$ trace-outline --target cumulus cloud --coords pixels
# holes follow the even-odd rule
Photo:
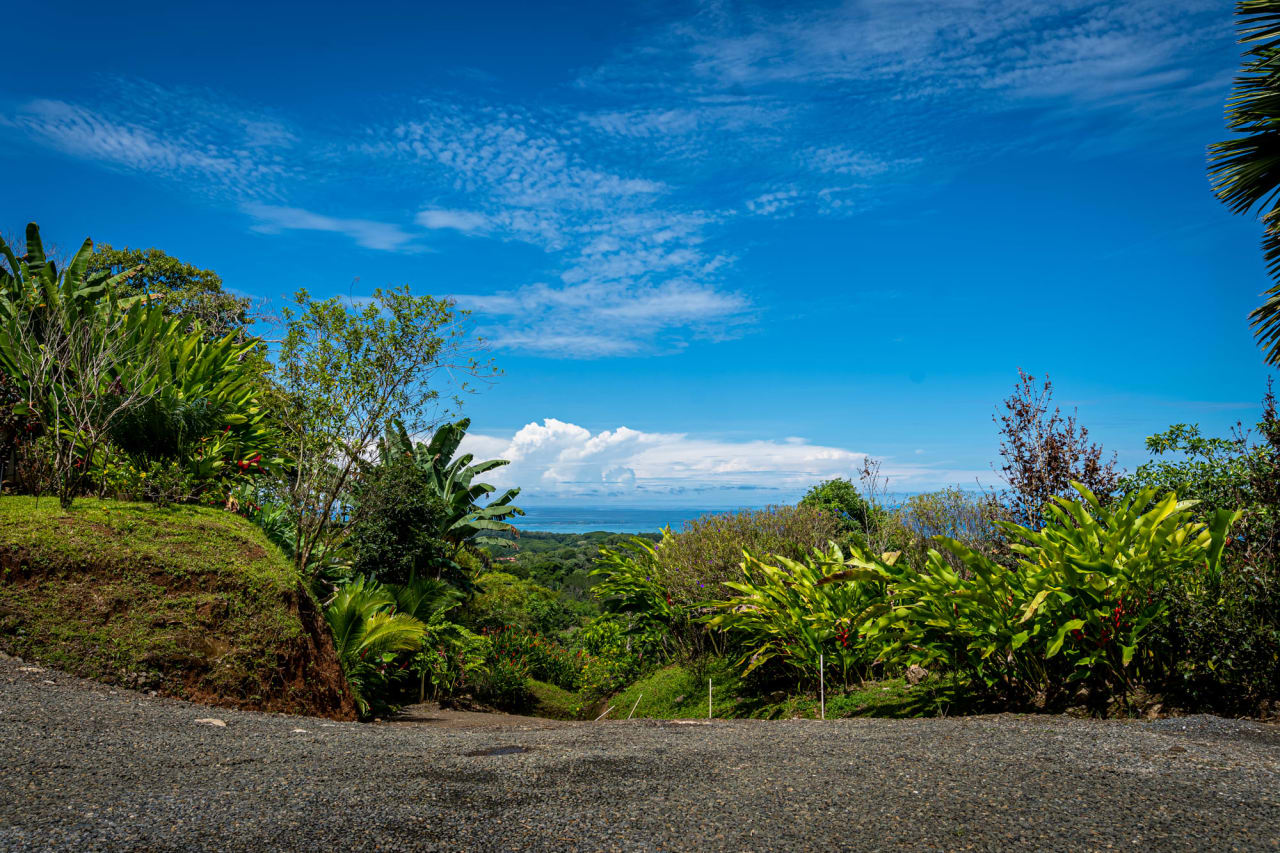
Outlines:
[[[461,449],[483,458],[506,458],[512,463],[486,477],[502,487],[520,486],[527,497],[546,501],[583,499],[606,496],[639,502],[697,499],[711,504],[743,505],[796,499],[809,486],[831,477],[856,477],[865,457],[864,452],[812,443],[801,437],[735,441],[673,433],[642,432],[624,426],[595,432],[574,424],[550,418],[528,424],[508,437],[480,434],[468,435]],[[883,467],[895,490],[912,490],[950,482],[972,482],[974,472],[930,468],[917,464],[890,464]]]

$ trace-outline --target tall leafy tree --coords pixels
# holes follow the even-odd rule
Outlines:
[[[366,303],[355,308],[338,299],[315,301],[304,291],[297,292],[294,303],[282,312],[286,327],[273,371],[278,390],[278,423],[285,440],[285,454],[293,460],[285,483],[286,499],[295,522],[293,556],[300,568],[309,566],[312,553],[342,539],[359,516],[360,508],[351,501],[351,491],[367,459],[374,454],[388,419],[398,415],[412,432],[425,429],[432,419],[441,396],[433,381],[442,370],[454,377],[481,376],[491,373],[491,365],[477,359],[462,316],[451,300],[414,295],[406,288],[376,290]]]
[[[1268,363],[1280,366],[1280,0],[1242,0],[1235,5],[1241,44],[1250,45],[1226,107],[1227,126],[1237,136],[1210,146],[1209,171],[1216,194],[1236,214],[1257,210],[1264,226],[1262,246],[1269,273],[1277,283],[1265,293],[1265,302],[1251,313],[1251,321]]]
[[[145,294],[153,303],[162,307],[167,316],[183,317],[190,331],[197,325],[207,340],[216,340],[234,332],[238,341],[247,336],[247,329],[252,321],[250,300],[227,292],[219,275],[212,270],[202,269],[170,256],[158,249],[115,248],[103,243],[87,261],[88,274],[104,272],[114,275],[130,269],[133,273],[117,286],[121,298]]]

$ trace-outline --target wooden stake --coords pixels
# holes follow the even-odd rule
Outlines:
[[[824,662],[824,655],[820,652],[820,699],[821,719],[825,721],[825,685]]]
[[[609,706],[602,714],[597,717],[595,721],[598,721],[608,714],[614,709],[613,706]]]
[[[634,704],[632,709],[627,718],[629,720],[631,719],[637,706],[638,706],[638,702],[642,699],[643,693],[641,692]]]
[[[709,676],[708,683],[708,719],[712,719],[712,680]]]

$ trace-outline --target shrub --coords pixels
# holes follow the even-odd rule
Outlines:
[[[1065,417],[1052,401],[1052,385],[1047,375],[1038,386],[1035,377],[1019,369],[1019,380],[1012,395],[1004,401],[1004,413],[992,419],[1000,424],[1002,465],[999,470],[1010,487],[1004,499],[1015,522],[1036,526],[1042,521],[1041,510],[1055,497],[1071,497],[1072,483],[1080,482],[1104,502],[1117,490],[1120,475],[1115,471],[1115,458],[1106,459],[1101,446],[1089,442],[1087,429],[1078,424],[1074,413]]]
[[[477,593],[464,610],[464,620],[475,628],[495,630],[513,628],[550,634],[565,629],[576,622],[576,615],[557,593],[540,585],[505,572],[487,572],[476,578]]]
[[[675,605],[687,606],[706,601],[717,594],[723,582],[739,579],[744,550],[756,554],[774,554],[794,560],[802,559],[816,548],[825,548],[832,541],[841,538],[841,523],[836,516],[812,505],[770,507],[766,509],[707,515],[686,523],[684,531],[666,536],[656,549],[656,560],[660,573],[657,580]]]
[[[574,633],[574,641],[584,653],[583,669],[580,675],[579,688],[583,701],[590,703],[605,697],[631,683],[648,669],[662,663],[668,658],[664,629],[656,623],[649,623],[645,626],[627,625],[619,616],[606,614],[598,617]]]
[[[810,507],[831,515],[835,518],[843,535],[841,541],[852,541],[848,537],[866,538],[869,532],[874,529],[886,513],[884,509],[866,499],[857,486],[849,478],[835,478],[823,482],[809,489],[799,503],[800,507]]]
[[[352,571],[392,583],[404,583],[414,577],[435,577],[446,558],[447,545],[433,535],[446,513],[442,500],[431,490],[427,475],[408,458],[392,457],[368,469],[353,491],[353,501],[359,508],[345,544],[350,548]]]
[[[530,663],[519,641],[507,636],[505,631],[485,632],[490,641],[487,651],[484,676],[480,686],[480,696],[495,706],[506,710],[519,711],[527,709],[532,701],[528,680],[531,676]]]
[[[742,580],[725,582],[725,586],[739,593],[735,597],[714,603],[714,615],[704,617],[709,624],[738,638],[745,650],[738,663],[745,666],[743,676],[768,663],[777,663],[805,678],[817,680],[820,658],[848,686],[852,677],[865,675],[874,655],[868,650],[857,629],[857,617],[874,604],[884,600],[885,579],[870,572],[856,580],[847,573],[841,583],[823,583],[830,574],[849,571],[839,546],[816,552],[801,562],[774,555],[764,560],[748,555],[742,569]],[[886,555],[891,564],[896,555]]]
[[[1237,516],[1219,511],[1208,525],[1188,519],[1190,506],[1169,495],[1157,501],[1153,490],[1140,491],[1106,507],[1082,485],[1074,484],[1082,500],[1059,498],[1043,510],[1049,522],[1039,531],[1006,522],[1002,524],[1020,558],[1015,567],[1002,566],[956,540],[938,540],[964,562],[968,577],[953,571],[934,549],[921,569],[857,555],[850,579],[877,575],[889,581],[886,600],[868,609],[862,630],[881,645],[880,656],[905,663],[938,664],[965,673],[975,682],[1013,698],[1027,698],[1043,691],[1050,700],[1058,689],[1077,682],[1089,688],[1091,698],[1099,702],[1116,691],[1127,692],[1137,677],[1161,670],[1168,662],[1156,659],[1157,648],[1147,642],[1167,610],[1163,593],[1175,582],[1193,586],[1217,575],[1228,528]],[[843,580],[839,573],[826,582]]]
[[[998,523],[1006,514],[993,495],[965,491],[957,487],[949,487],[941,490],[910,496],[897,511],[896,519],[905,535],[894,546],[907,549],[911,559],[919,562],[925,558],[930,542],[938,536],[957,540],[993,559],[1003,559],[1004,534]],[[943,556],[955,571],[965,571],[962,562],[949,551],[943,551]]]
[[[333,635],[335,647],[361,714],[366,715],[384,706],[391,678],[395,672],[392,666],[398,653],[420,649],[427,625],[411,615],[395,612],[396,602],[392,589],[376,582],[358,577],[339,589],[326,608],[325,616]]]
[[[1206,707],[1234,713],[1261,711],[1269,701],[1280,699],[1280,571],[1254,568],[1234,558],[1219,576],[1199,590],[1170,589],[1167,618],[1156,639],[1171,664],[1166,688],[1177,702],[1193,707]]]
[[[518,629],[505,629],[487,632],[492,644],[495,655],[521,661],[531,677],[567,690],[576,690],[584,661],[582,652],[571,651],[552,639],[535,632]]]

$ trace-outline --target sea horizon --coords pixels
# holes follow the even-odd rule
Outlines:
[[[636,533],[660,532],[666,526],[678,530],[688,521],[710,513],[735,512],[749,507],[658,507],[580,506],[524,506],[525,515],[510,520],[520,531],[574,534],[591,532]]]

